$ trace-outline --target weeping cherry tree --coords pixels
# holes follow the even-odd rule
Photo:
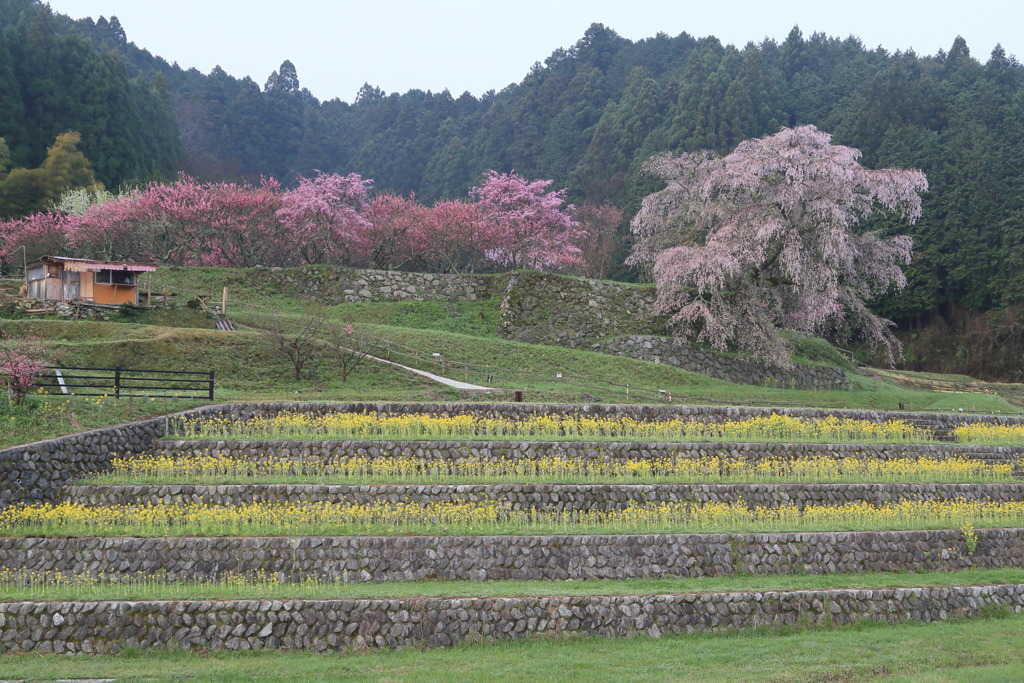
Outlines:
[[[910,261],[912,242],[906,235],[885,238],[876,231],[857,230],[860,223],[880,211],[901,216],[912,224],[921,216],[921,193],[927,190],[926,176],[918,170],[894,169],[871,170],[859,165],[860,150],[831,144],[831,136],[809,125],[784,130],[762,139],[744,141],[724,158],[704,152],[656,155],[646,163],[644,170],[661,178],[667,187],[646,197],[631,224],[635,244],[627,262],[650,273],[658,289],[657,305],[679,332],[722,349],[733,345],[784,368],[792,365],[779,327],[838,339],[854,333],[883,352],[890,364],[901,354],[901,346],[890,330],[892,323],[872,313],[865,303],[875,296],[906,286],[902,266]]]

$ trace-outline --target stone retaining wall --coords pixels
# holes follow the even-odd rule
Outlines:
[[[566,580],[720,576],[743,572],[754,574],[819,574],[879,571],[926,571],[1018,567],[1024,563],[1024,528],[977,530],[977,550],[970,556],[962,532],[955,530],[733,534],[562,535],[538,536],[298,537],[0,538],[0,567],[69,573],[142,574],[155,573],[170,581],[214,580],[226,573],[247,575],[268,572],[285,582],[313,577],[342,582],[372,582],[435,579],[458,580]]]
[[[850,390],[851,384],[844,371],[838,367],[798,364],[788,370],[777,369],[749,359],[720,354],[708,349],[694,347],[680,340],[664,337],[634,335],[606,340],[592,345],[593,350],[609,354],[629,357],[639,360],[665,364],[735,383],[783,388],[817,390]]]
[[[299,411],[311,414],[327,414],[339,412],[376,412],[399,415],[417,413],[444,416],[471,413],[489,417],[520,419],[540,414],[567,416],[583,415],[613,418],[623,416],[644,420],[690,419],[711,422],[719,422],[769,416],[775,414],[807,418],[821,418],[832,416],[881,422],[889,420],[904,420],[930,427],[942,436],[956,426],[978,422],[990,422],[1002,424],[1024,424],[1024,417],[1016,415],[978,415],[954,413],[921,413],[805,408],[769,408],[718,406],[690,406],[675,404],[649,405],[576,405],[509,403],[448,404],[430,403],[235,403],[189,411],[192,416],[207,414],[217,418],[240,419],[263,416],[271,416],[284,411]]]
[[[286,410],[297,410],[313,414],[376,411],[393,414],[425,413],[444,416],[470,412],[482,415],[520,418],[540,414],[570,415],[583,414],[605,417],[627,416],[639,419],[671,419],[676,417],[716,421],[732,420],[775,413],[811,417],[834,415],[870,420],[907,419],[929,424],[940,433],[962,423],[991,421],[1007,424],[1024,424],[1024,417],[998,416],[911,414],[813,409],[780,409],[665,406],[581,406],[525,404],[337,403],[237,403],[203,407],[171,416],[100,429],[60,438],[0,450],[0,509],[15,502],[54,500],[69,481],[89,474],[107,470],[112,456],[145,451],[164,433],[164,423],[175,424],[181,419],[225,418],[234,420],[273,415]],[[924,448],[948,449],[944,452],[978,453],[1000,459],[1019,456],[1021,449],[935,445]],[[923,448],[919,446],[887,446],[888,452]],[[467,453],[480,448],[479,444],[459,444]],[[807,445],[783,446],[782,451],[795,452]],[[384,448],[393,451],[400,446],[384,444]],[[431,448],[456,446],[434,443]],[[857,445],[849,447],[861,451],[868,447]],[[587,445],[583,452],[591,452],[594,445]],[[679,452],[679,445],[670,445],[674,452]],[[766,448],[773,445],[757,444],[756,448]],[[504,443],[500,448],[505,449],[514,448]],[[651,453],[658,448],[644,447]],[[409,450],[408,443],[399,448]],[[531,452],[539,452],[535,444]]]
[[[653,304],[656,294],[654,286],[642,286],[534,272],[515,272],[510,274],[501,304],[498,331],[503,338],[523,342],[564,346],[574,348],[592,344],[600,339],[625,332],[647,334],[664,332],[664,323],[653,314]]]
[[[291,292],[329,304],[363,302],[463,300],[470,301],[489,298],[494,292],[505,286],[505,277],[498,276],[446,274],[360,269],[325,266],[308,266],[299,268],[259,268],[250,270],[250,285],[266,283],[277,289]]]
[[[317,651],[347,651],[371,648],[440,647],[468,642],[516,639],[539,635],[579,634],[618,637],[636,634],[655,636],[803,624],[845,624],[865,620],[893,623],[911,620],[929,622],[982,615],[995,608],[1018,613],[1024,608],[1024,584],[853,590],[849,589],[617,596],[291,600],[49,602],[0,603],[0,652],[111,653],[126,647],[231,650],[290,648]]]
[[[0,450],[0,509],[17,502],[51,501],[59,497],[64,486],[72,480],[109,469],[109,464],[114,453],[123,455],[146,451],[164,432],[164,418],[158,418],[100,429]]]
[[[64,499],[86,505],[150,505],[167,503],[227,506],[256,503],[291,503],[318,501],[340,504],[367,505],[383,502],[423,505],[434,503],[498,502],[514,511],[612,511],[649,503],[740,503],[748,506],[775,507],[793,505],[801,509],[808,505],[838,505],[850,503],[884,504],[901,501],[955,500],[1004,502],[1024,501],[1024,483],[965,484],[658,484],[572,485],[552,484],[442,485],[319,485],[315,484],[171,485],[69,486]]]
[[[670,443],[637,442],[413,441],[192,441],[162,440],[154,444],[155,452],[172,457],[210,455],[260,461],[289,459],[297,463],[310,462],[331,465],[351,456],[373,458],[421,458],[428,461],[442,463],[466,459],[481,460],[535,460],[545,458],[569,458],[598,461],[650,460],[716,457],[750,461],[807,457],[866,458],[885,460],[911,457],[947,458],[960,457],[992,463],[1018,462],[1024,455],[1024,447],[984,446],[948,443],[906,444]]]

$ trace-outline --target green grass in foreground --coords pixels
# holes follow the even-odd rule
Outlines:
[[[27,600],[38,601],[240,599],[270,598],[293,599],[359,599],[421,597],[504,597],[668,594],[749,591],[772,591],[881,588],[944,585],[976,585],[1024,583],[1024,569],[972,570],[950,572],[829,574],[796,576],[776,575],[761,576],[739,575],[721,577],[562,581],[418,581],[375,583],[337,583],[326,581],[280,582],[268,577],[232,577],[219,582],[168,583],[159,574],[97,577],[33,572],[30,578],[9,567],[0,572],[0,600],[14,601]]]
[[[158,680],[222,681],[227,680],[293,681],[303,680],[416,681],[514,680],[519,681],[661,681],[667,680],[817,682],[822,681],[1007,681],[1024,679],[1024,650],[1011,645],[1024,639],[1024,614],[929,624],[912,623],[893,625],[867,623],[838,628],[796,628],[779,631],[756,630],[738,633],[678,635],[655,639],[644,636],[621,639],[563,637],[469,645],[425,652],[413,649],[340,655],[274,651],[236,653],[171,651],[131,651],[114,656],[0,655],[0,669],[6,678],[115,678],[119,681]]]

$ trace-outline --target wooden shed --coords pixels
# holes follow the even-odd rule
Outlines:
[[[44,256],[38,261],[27,266],[27,296],[38,300],[59,301],[81,300],[101,304],[119,305],[123,303],[138,304],[138,279],[140,273],[154,271],[157,266],[141,263],[111,262],[63,257]]]

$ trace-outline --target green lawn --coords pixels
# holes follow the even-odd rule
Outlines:
[[[494,644],[479,644],[432,651],[405,650],[337,655],[274,651],[236,653],[168,651],[130,652],[109,656],[0,655],[0,670],[7,679],[115,678],[119,681],[158,680],[220,681],[229,680],[292,681],[334,680],[377,681],[662,681],[669,680],[815,682],[822,681],[1007,681],[1024,679],[1024,650],[1017,646],[1024,638],[1024,615],[930,624],[875,625],[869,623],[834,629],[792,629],[780,632],[758,631],[729,634],[695,634],[652,638],[644,636],[613,640],[601,638],[542,638]]]

